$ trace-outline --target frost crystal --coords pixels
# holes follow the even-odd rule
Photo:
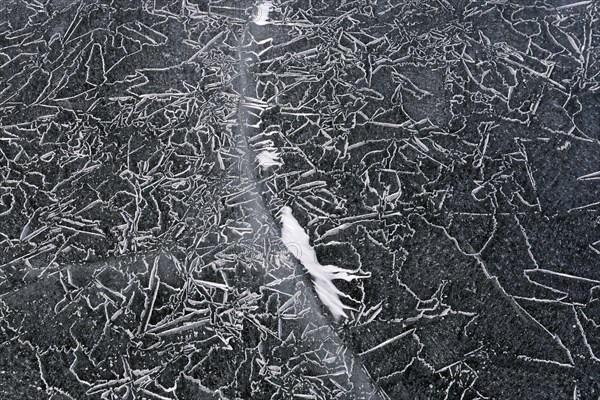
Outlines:
[[[333,265],[321,265],[317,259],[316,252],[310,244],[308,235],[293,215],[290,207],[284,206],[281,210],[281,220],[282,224],[281,237],[284,244],[288,249],[302,264],[310,274],[313,280],[318,297],[330,311],[336,320],[342,317],[348,318],[344,310],[352,308],[342,303],[340,296],[348,297],[344,293],[337,289],[333,283],[333,279],[342,279],[348,281],[366,277],[354,274],[349,270],[343,269]]]

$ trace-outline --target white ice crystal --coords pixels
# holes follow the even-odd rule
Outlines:
[[[263,171],[270,167],[275,166],[281,166],[282,164],[279,155],[280,154],[273,150],[264,150],[257,154],[256,159],[259,165],[263,170]]]
[[[342,279],[348,281],[366,277],[361,275],[355,275],[351,271],[332,265],[321,265],[318,260],[315,252],[309,241],[309,237],[305,231],[293,215],[290,207],[284,206],[281,210],[281,220],[282,224],[281,235],[282,242],[288,249],[303,265],[312,277],[318,297],[328,308],[336,320],[342,317],[348,318],[344,310],[352,308],[342,303],[340,296],[348,297],[342,292],[336,288],[332,281],[335,279]]]
[[[268,24],[268,20],[270,11],[273,5],[271,1],[263,1],[257,5],[257,9],[255,14],[253,18],[253,22],[257,25],[264,25]]]

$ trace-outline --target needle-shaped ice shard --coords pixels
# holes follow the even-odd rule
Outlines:
[[[348,281],[360,278],[369,277],[364,275],[357,275],[348,270],[332,265],[321,265],[317,259],[316,253],[309,242],[309,237],[305,231],[293,215],[290,207],[284,206],[281,210],[281,220],[282,224],[281,235],[282,241],[288,249],[303,265],[310,274],[313,280],[318,297],[328,308],[336,320],[342,317],[348,318],[344,310],[352,308],[342,303],[340,296],[348,296],[336,288],[332,281],[335,279],[342,279]]]

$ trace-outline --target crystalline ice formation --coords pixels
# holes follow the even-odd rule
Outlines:
[[[282,225],[281,234],[281,238],[284,244],[288,249],[303,265],[312,277],[318,297],[330,311],[337,321],[340,317],[348,318],[344,310],[352,308],[342,303],[340,296],[347,296],[342,292],[336,288],[332,281],[335,279],[342,279],[348,281],[364,277],[365,276],[353,274],[351,271],[332,265],[321,265],[317,259],[316,252],[310,244],[308,235],[293,215],[291,207],[285,206],[281,210],[281,219]]]

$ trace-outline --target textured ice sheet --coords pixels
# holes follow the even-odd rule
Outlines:
[[[521,399],[597,399],[600,395],[600,245],[599,58],[598,5],[591,1],[398,1],[236,0],[44,1],[8,0],[0,2],[0,398],[5,399]]]

